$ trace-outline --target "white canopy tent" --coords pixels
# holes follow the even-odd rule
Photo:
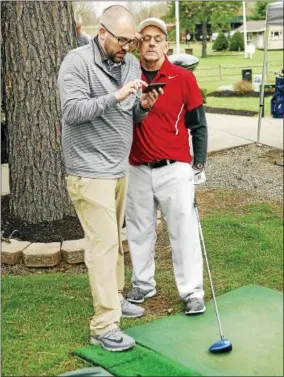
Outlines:
[[[267,50],[269,31],[269,25],[283,25],[283,1],[279,1],[267,5],[266,18],[265,40],[264,45],[264,53],[263,58],[262,77],[261,88],[260,99],[260,103],[258,123],[257,139],[257,143],[259,144],[260,138],[261,122],[264,103],[264,88],[265,72],[265,68],[267,56]]]

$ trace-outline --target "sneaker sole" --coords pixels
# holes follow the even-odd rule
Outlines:
[[[195,310],[185,311],[185,314],[188,315],[200,314],[205,312],[206,311],[206,307],[202,308],[202,309],[197,311]]]
[[[131,299],[127,298],[127,302],[128,301],[132,303],[137,303],[139,304],[144,302],[145,300],[145,298],[149,298],[154,297],[156,294],[156,289],[155,291],[147,293],[144,297],[144,298],[139,300]]]
[[[105,350],[113,352],[119,352],[128,350],[132,348],[136,345],[136,343],[131,345],[119,348],[110,348],[106,346],[105,345],[102,341],[92,339],[90,342],[90,344],[95,346],[97,345],[102,346]]]
[[[121,315],[122,318],[139,318],[143,316],[144,315],[144,311],[142,314],[136,315]]]

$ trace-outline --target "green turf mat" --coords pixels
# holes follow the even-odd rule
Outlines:
[[[225,335],[233,343],[233,352],[226,354],[216,355],[208,353],[208,347],[220,339],[218,329],[213,302],[207,303],[207,310],[204,314],[196,316],[187,316],[180,314],[165,318],[129,329],[125,331],[140,344],[159,353],[181,365],[189,367],[205,376],[283,376],[283,293],[255,285],[250,285],[232,291],[217,298],[223,328]]]
[[[111,352],[105,351],[101,346],[90,346],[76,350],[72,353],[77,357],[96,365],[100,365],[109,372],[116,376],[172,376],[200,376],[199,373],[184,365],[180,365],[173,360],[170,360],[163,356],[151,350],[139,345],[138,344],[135,348],[124,352]]]

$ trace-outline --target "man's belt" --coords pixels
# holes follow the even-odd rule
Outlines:
[[[163,160],[158,160],[150,162],[143,163],[142,165],[145,165],[151,168],[158,168],[163,167],[167,165],[169,165],[176,162],[175,160],[161,159]]]

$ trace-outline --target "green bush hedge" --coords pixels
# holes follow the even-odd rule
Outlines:
[[[229,45],[228,40],[224,34],[225,33],[219,33],[214,43],[213,44],[212,49],[216,51],[220,51],[227,50]]]
[[[244,41],[243,36],[241,32],[238,31],[233,34],[233,35],[230,42],[230,51],[243,51],[244,49]]]

